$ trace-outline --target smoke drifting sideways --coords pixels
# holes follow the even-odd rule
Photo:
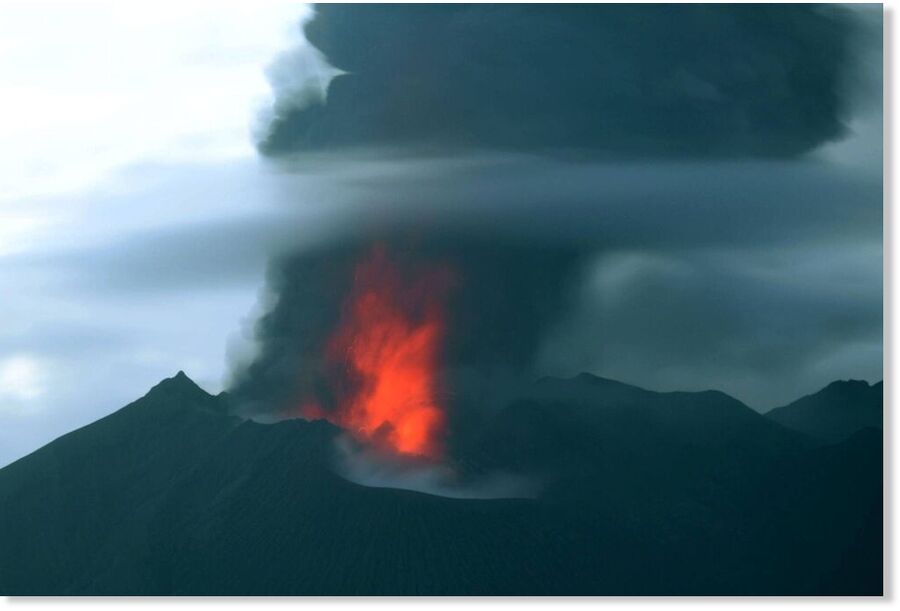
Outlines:
[[[372,450],[354,443],[345,436],[337,440],[335,468],[336,472],[349,481],[369,487],[380,487],[410,490],[438,496],[467,499],[532,498],[539,496],[543,483],[540,477],[518,473],[495,471],[473,475],[462,473],[456,468],[440,463],[431,464],[412,462]]]
[[[447,405],[448,455],[453,457],[522,386],[540,375],[588,371],[658,390],[720,389],[746,398],[735,383],[753,380],[766,401],[794,398],[795,387],[811,392],[836,378],[820,370],[821,359],[880,331],[881,177],[818,161],[641,163],[571,162],[532,156],[423,159],[394,158],[375,152],[354,157],[343,154],[300,161],[295,206],[333,208],[341,222],[317,230],[316,239],[269,264],[267,303],[252,332],[258,351],[249,362],[235,363],[230,391],[243,415],[269,419],[295,415],[307,397],[316,396],[325,410],[332,407],[327,346],[343,317],[357,266],[379,242],[409,278],[422,268],[449,267],[458,279],[446,297],[446,335],[442,350],[442,395]],[[655,275],[620,273],[620,266],[608,264],[624,257],[657,263]],[[684,372],[681,386],[665,377],[661,353]],[[603,316],[618,301],[633,305],[615,309],[615,321]],[[608,290],[597,293],[597,273],[604,273]],[[676,299],[669,300],[657,290],[661,280]],[[629,330],[640,342],[630,347],[622,329]],[[784,374],[799,386],[778,388]],[[305,202],[304,190],[317,195]]]
[[[822,144],[842,137],[852,110],[844,86],[858,26],[850,13],[834,6],[448,6],[326,5],[306,25],[307,36],[341,74],[332,79],[325,98],[291,99],[292,89],[276,90],[276,111],[259,146],[279,172],[298,177],[297,188],[284,191],[285,203],[333,221],[270,265],[265,311],[253,330],[257,354],[233,366],[230,393],[240,414],[262,420],[296,416],[309,396],[324,410],[338,410],[327,348],[346,313],[346,297],[353,293],[354,270],[375,244],[382,244],[401,270],[449,267],[458,281],[446,296],[446,333],[441,350],[440,393],[446,416],[446,453],[450,463],[474,443],[487,420],[537,376],[584,364],[596,373],[611,361],[628,365],[626,381],[653,388],[660,368],[643,357],[660,350],[706,388],[729,390],[730,380],[768,380],[773,362],[811,392],[820,381],[822,355],[837,350],[846,356],[880,324],[881,281],[854,286],[854,300],[835,301],[831,277],[817,269],[794,289],[788,281],[793,260],[822,260],[816,253],[829,252],[828,267],[881,245],[881,168],[848,168],[808,157]],[[397,467],[348,444],[339,467],[352,480],[457,495],[476,494],[432,465],[416,472]],[[672,308],[640,300],[647,292],[639,275],[604,280],[621,294],[591,297],[597,271],[622,256],[655,261],[680,293]],[[667,320],[728,320],[707,332],[679,334],[674,343],[655,331],[656,308],[664,308]],[[729,300],[712,299],[696,281],[686,286],[678,278],[685,265],[704,277],[731,278]],[[604,351],[604,338],[617,333],[610,325],[646,330],[633,350],[619,337],[626,354]],[[796,288],[824,303],[822,318],[809,317],[809,300],[784,299]],[[616,322],[597,317],[619,298],[636,305],[620,311]],[[779,343],[767,343],[758,326],[772,321],[777,312]],[[759,280],[780,252],[780,274]],[[726,377],[716,378],[710,363],[729,363]],[[787,344],[794,348],[777,359],[760,357]],[[757,383],[767,401],[778,384]],[[716,276],[702,275],[715,261]]]

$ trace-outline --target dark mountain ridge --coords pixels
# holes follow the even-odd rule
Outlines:
[[[408,490],[366,487],[343,479],[333,469],[339,429],[323,421],[240,422],[229,415],[226,395],[209,396],[180,372],[120,411],[60,438],[0,471],[0,594],[188,594],[192,595],[513,594],[880,594],[882,590],[882,445],[878,431],[862,430],[838,444],[816,444],[722,393],[657,393],[585,374],[569,380],[545,379],[498,413],[480,436],[456,455],[454,465],[462,479],[503,472],[535,478],[540,484],[536,499],[450,499]]]
[[[771,419],[788,428],[799,431],[817,439],[828,442],[835,442],[846,439],[855,433],[866,428],[883,428],[883,381],[870,385],[866,381],[856,380],[834,381],[819,391],[801,398],[785,406],[773,409],[766,414]]]
[[[158,384],[143,397],[108,416],[65,435],[0,470],[0,582],[2,591],[59,592],[61,587],[106,561],[121,550],[109,550],[127,540],[127,545],[138,544],[130,532],[120,539],[118,530],[153,513],[156,503],[178,476],[204,453],[209,444],[227,433],[237,422],[229,416],[220,397],[211,396],[194,384],[182,371]],[[9,584],[20,584],[13,590]]]

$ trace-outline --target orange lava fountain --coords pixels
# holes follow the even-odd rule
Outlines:
[[[446,329],[443,300],[450,285],[450,275],[446,269],[434,269],[407,275],[393,264],[382,246],[375,246],[369,258],[356,266],[353,287],[345,304],[341,321],[327,343],[325,356],[332,373],[329,378],[335,404],[332,410],[325,411],[315,402],[307,402],[300,412],[304,417],[328,419],[362,441],[396,453],[438,461],[443,456],[446,419],[439,395],[439,362]]]

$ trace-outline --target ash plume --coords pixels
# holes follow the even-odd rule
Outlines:
[[[352,284],[354,266],[374,242],[384,243],[405,265],[448,265],[458,272],[462,285],[448,297],[449,324],[442,371],[452,454],[476,436],[483,423],[527,382],[543,374],[574,375],[584,370],[661,390],[722,388],[761,409],[820,386],[854,364],[856,377],[871,377],[881,362],[881,180],[879,169],[838,165],[817,156],[823,144],[843,138],[854,107],[844,87],[851,43],[861,32],[852,13],[833,6],[399,6],[320,6],[304,31],[336,71],[324,99],[291,104],[291,89],[282,89],[260,149],[285,180],[284,205],[330,221],[289,253],[270,261],[266,310],[251,333],[258,349],[251,360],[234,364],[230,391],[241,414],[259,418],[284,418],[312,394],[327,411],[331,406],[323,352]],[[852,280],[853,292],[832,277],[837,268]],[[785,281],[802,264],[804,283]],[[809,316],[811,300],[821,315]]]
[[[329,5],[316,6],[314,18],[305,25],[306,36],[342,74],[330,81],[326,99],[298,105],[290,88],[277,90],[279,108],[258,146],[267,155],[371,145],[419,145],[435,149],[574,150],[613,157],[793,157],[844,135],[848,109],[841,87],[851,41],[858,29],[851,11],[832,5]]]
[[[324,353],[328,338],[337,325],[354,276],[354,268],[374,242],[384,245],[406,270],[429,265],[447,266],[459,278],[447,299],[448,332],[442,353],[442,386],[448,410],[451,447],[477,429],[481,418],[498,408],[520,380],[530,380],[540,344],[548,328],[557,322],[577,276],[585,253],[561,244],[521,242],[499,236],[489,239],[432,228],[408,229],[361,238],[340,240],[287,257],[272,268],[269,287],[276,296],[274,305],[258,322],[255,335],[261,349],[255,360],[238,373],[231,392],[243,411],[256,417],[295,414],[304,397],[316,396],[326,409],[332,409]]]

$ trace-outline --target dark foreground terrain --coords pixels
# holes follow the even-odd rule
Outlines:
[[[743,595],[882,594],[882,386],[842,381],[765,417],[723,393],[657,393],[583,374],[571,380],[543,379],[522,399],[509,405],[457,460],[464,473],[519,473],[542,482],[537,498],[490,500],[454,499],[401,490],[362,487],[333,474],[335,428],[324,422],[286,421],[268,426],[228,416],[226,395],[210,396],[180,372],[120,411],[61,438],[0,471],[0,595],[257,595],[448,594]]]

